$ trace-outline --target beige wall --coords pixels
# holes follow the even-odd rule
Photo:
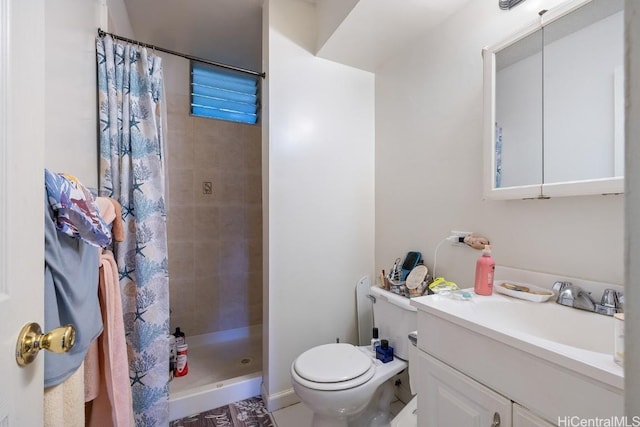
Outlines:
[[[171,328],[180,327],[188,336],[260,324],[262,319],[261,130],[259,126],[249,125],[189,116],[189,64],[187,60],[164,54],[164,71],[167,100],[168,240],[170,278]],[[203,194],[203,181],[212,183],[212,194]]]
[[[400,51],[376,72],[376,270],[389,269],[394,259],[410,250],[421,250],[430,269],[433,265],[435,248],[453,229],[480,232],[491,239],[496,264],[617,284],[623,283],[623,216],[624,196],[561,197],[544,200],[482,201],[483,155],[483,87],[482,48],[501,41],[521,27],[536,21],[538,9],[556,7],[560,0],[541,0],[534,2],[525,2],[508,12],[500,10],[496,2],[471,1],[459,12]],[[472,286],[479,251],[463,247],[454,247],[447,243],[440,247],[437,257],[437,275],[442,275],[464,287]]]

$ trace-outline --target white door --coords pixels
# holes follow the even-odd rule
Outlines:
[[[0,0],[0,362],[2,377],[0,384],[0,426],[42,426],[43,356],[38,356],[33,364],[21,369],[15,361],[15,344],[20,330],[25,323],[37,322],[43,327],[43,255],[44,239],[43,222],[44,114],[44,0]]]

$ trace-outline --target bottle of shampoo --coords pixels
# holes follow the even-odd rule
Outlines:
[[[493,289],[495,262],[491,255],[491,246],[486,244],[481,256],[477,261],[476,265],[474,291],[477,295],[492,295]]]
[[[176,364],[175,377],[179,377],[186,376],[188,372],[188,362],[187,358],[188,346],[187,344],[178,344],[177,347],[177,359]]]
[[[175,338],[175,342],[176,346],[183,344],[186,344],[186,338],[185,333],[181,331],[180,327],[176,327],[176,330],[174,334],[173,334]]]
[[[376,351],[376,347],[380,345],[379,332],[378,328],[374,326],[372,333],[373,337],[371,340],[371,349],[374,354]]]

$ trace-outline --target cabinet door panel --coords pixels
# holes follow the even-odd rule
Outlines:
[[[553,424],[551,424],[539,417],[530,412],[529,410],[516,403],[513,403],[513,427],[553,427]]]
[[[418,382],[418,420],[420,426],[433,427],[489,427],[493,425],[504,427],[511,427],[511,401],[423,352],[420,351],[418,361],[419,371],[423,374]],[[499,416],[500,424],[493,424],[496,412]]]

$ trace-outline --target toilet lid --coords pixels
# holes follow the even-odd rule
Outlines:
[[[295,360],[293,368],[299,376],[309,381],[316,383],[338,383],[352,380],[369,373],[370,370],[375,370],[375,365],[371,357],[366,355],[356,347],[350,344],[340,343],[328,344],[315,347],[303,353]],[[369,378],[363,378],[363,382],[368,380],[371,376],[365,375]]]

